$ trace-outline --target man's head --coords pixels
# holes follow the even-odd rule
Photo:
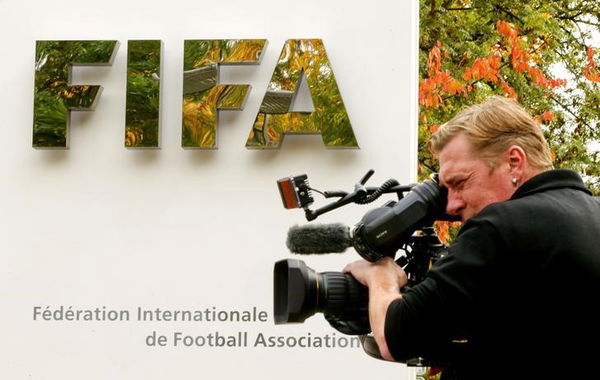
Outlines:
[[[509,199],[519,185],[539,172],[553,168],[548,145],[544,138],[541,130],[532,117],[514,101],[501,97],[492,97],[483,103],[465,109],[445,124],[431,137],[430,146],[433,152],[438,155],[440,163],[440,179],[442,184],[448,188],[448,200],[447,213],[460,216],[464,222],[478,213],[489,204]]]

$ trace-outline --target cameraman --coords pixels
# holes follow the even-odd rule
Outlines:
[[[410,289],[400,291],[407,283],[406,273],[391,259],[386,258],[374,263],[359,261],[350,264],[344,269],[369,288],[369,317],[374,336],[384,359],[404,361],[418,356],[445,366],[441,379],[554,379],[584,371],[588,377],[595,361],[600,359],[600,217],[600,200],[591,196],[577,173],[569,170],[553,169],[548,145],[532,117],[514,101],[501,97],[492,97],[483,103],[467,108],[445,124],[432,136],[430,145],[440,162],[440,182],[448,191],[447,213],[461,216],[463,225],[447,256],[439,261],[429,272],[425,280]]]

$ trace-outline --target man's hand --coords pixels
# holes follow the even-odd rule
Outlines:
[[[388,307],[395,300],[401,297],[400,290],[408,281],[406,274],[402,268],[395,263],[393,259],[386,257],[374,263],[368,262],[364,260],[359,260],[349,264],[342,271],[351,274],[358,281],[369,288],[369,318],[372,331],[379,348],[382,357],[387,360],[394,360],[389,351],[385,338],[385,320]]]
[[[391,285],[396,285],[398,292],[400,288],[406,285],[408,281],[406,274],[402,268],[390,257],[385,257],[373,263],[365,260],[358,260],[347,265],[343,270],[343,272],[352,274],[355,279],[364,285],[370,287],[371,284],[378,283],[387,282]]]

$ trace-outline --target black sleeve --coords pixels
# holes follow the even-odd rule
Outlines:
[[[475,325],[476,312],[490,295],[494,287],[499,287],[500,258],[505,246],[494,226],[487,219],[475,218],[464,225],[456,241],[451,245],[448,255],[437,263],[429,272],[426,279],[403,294],[403,298],[392,302],[387,311],[385,325],[385,336],[388,347],[393,357],[401,361],[416,357],[437,358],[441,361],[448,356],[454,348],[453,342],[462,341],[469,338]]]

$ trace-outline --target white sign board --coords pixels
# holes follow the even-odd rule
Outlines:
[[[342,0],[285,2],[269,0],[180,1],[0,1],[0,31],[4,37],[0,74],[0,107],[1,111],[0,168],[0,372],[5,379],[86,380],[115,379],[303,379],[333,375],[341,379],[409,379],[412,371],[403,365],[371,359],[347,337],[331,328],[320,313],[297,325],[273,325],[273,263],[290,255],[285,246],[286,231],[291,225],[307,223],[301,210],[284,210],[276,185],[278,178],[305,173],[314,187],[325,190],[349,190],[371,167],[377,171],[368,184],[377,185],[392,177],[404,184],[416,180],[417,101],[417,1],[384,0],[367,3]],[[251,150],[244,147],[285,40],[317,38],[323,41],[360,149],[326,149],[320,136],[287,136],[279,150]],[[259,65],[221,67],[220,82],[253,85],[242,111],[220,111],[217,150],[185,150],[181,148],[183,57],[184,39],[260,38],[269,40]],[[121,44],[111,66],[74,68],[72,84],[99,84],[105,87],[93,112],[71,112],[69,150],[41,150],[32,148],[35,48],[37,40],[117,40]],[[162,39],[161,150],[124,149],[127,40]],[[349,250],[346,254],[300,258],[317,271],[338,270],[359,256]],[[322,216],[317,222],[342,222],[352,226],[372,206],[349,206]]]

